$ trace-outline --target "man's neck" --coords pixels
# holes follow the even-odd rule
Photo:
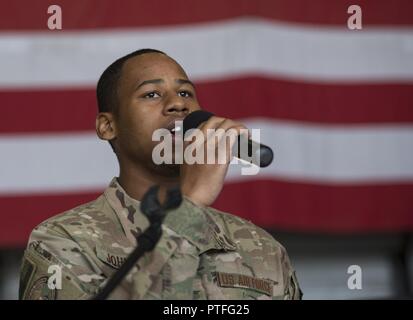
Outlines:
[[[121,166],[119,177],[119,183],[129,196],[137,200],[141,200],[143,196],[148,190],[148,189],[154,185],[159,185],[160,187],[159,197],[161,202],[163,202],[165,198],[167,189],[178,184],[179,178],[175,178],[165,177],[158,175],[138,166]]]

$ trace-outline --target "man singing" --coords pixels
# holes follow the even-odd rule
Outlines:
[[[136,238],[149,227],[149,222],[140,209],[140,201],[151,186],[158,185],[160,202],[164,199],[168,188],[179,185],[183,198],[181,206],[169,212],[162,226],[162,236],[153,250],[142,257],[110,296],[111,299],[301,299],[301,293],[295,274],[285,249],[264,230],[236,216],[216,210],[210,207],[221,191],[231,157],[224,163],[206,164],[155,164],[152,158],[152,151],[159,142],[153,141],[152,135],[155,130],[162,128],[170,130],[172,135],[176,120],[182,120],[190,113],[200,109],[194,86],[178,63],[163,52],[152,49],[143,49],[131,53],[115,61],[102,73],[97,86],[97,97],[99,112],[96,119],[96,131],[99,138],[109,142],[118,160],[120,169],[119,176],[114,178],[102,195],[95,200],[48,219],[32,231],[21,268],[20,299],[90,299],[98,293],[138,244]],[[205,134],[208,129],[239,130],[246,128],[241,124],[229,119],[213,116],[198,128]]]

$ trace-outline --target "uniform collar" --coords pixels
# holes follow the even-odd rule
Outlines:
[[[202,208],[193,204],[189,199],[184,198],[180,207],[169,212],[164,222],[164,227],[171,230],[180,236],[186,239],[198,248],[201,253],[213,249],[229,251],[237,249],[234,242],[226,236],[227,233],[222,225],[212,215],[208,213],[209,208]],[[105,191],[104,195],[117,216],[127,237],[132,243],[136,245],[136,237],[141,233],[149,226],[149,222],[145,215],[140,211],[140,201],[131,198],[120,185],[117,178],[115,176]]]

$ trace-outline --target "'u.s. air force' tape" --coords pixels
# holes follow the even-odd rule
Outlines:
[[[273,294],[273,289],[274,285],[278,284],[277,282],[269,279],[264,279],[253,277],[248,275],[236,274],[234,273],[216,272],[217,281],[219,286],[224,287],[228,287],[245,288],[252,289],[265,294],[272,296]]]

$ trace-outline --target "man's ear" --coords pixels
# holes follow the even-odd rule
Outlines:
[[[112,113],[108,112],[102,112],[97,115],[96,120],[96,132],[97,134],[100,139],[109,141],[115,139],[117,135],[116,125],[114,120],[114,116]]]

